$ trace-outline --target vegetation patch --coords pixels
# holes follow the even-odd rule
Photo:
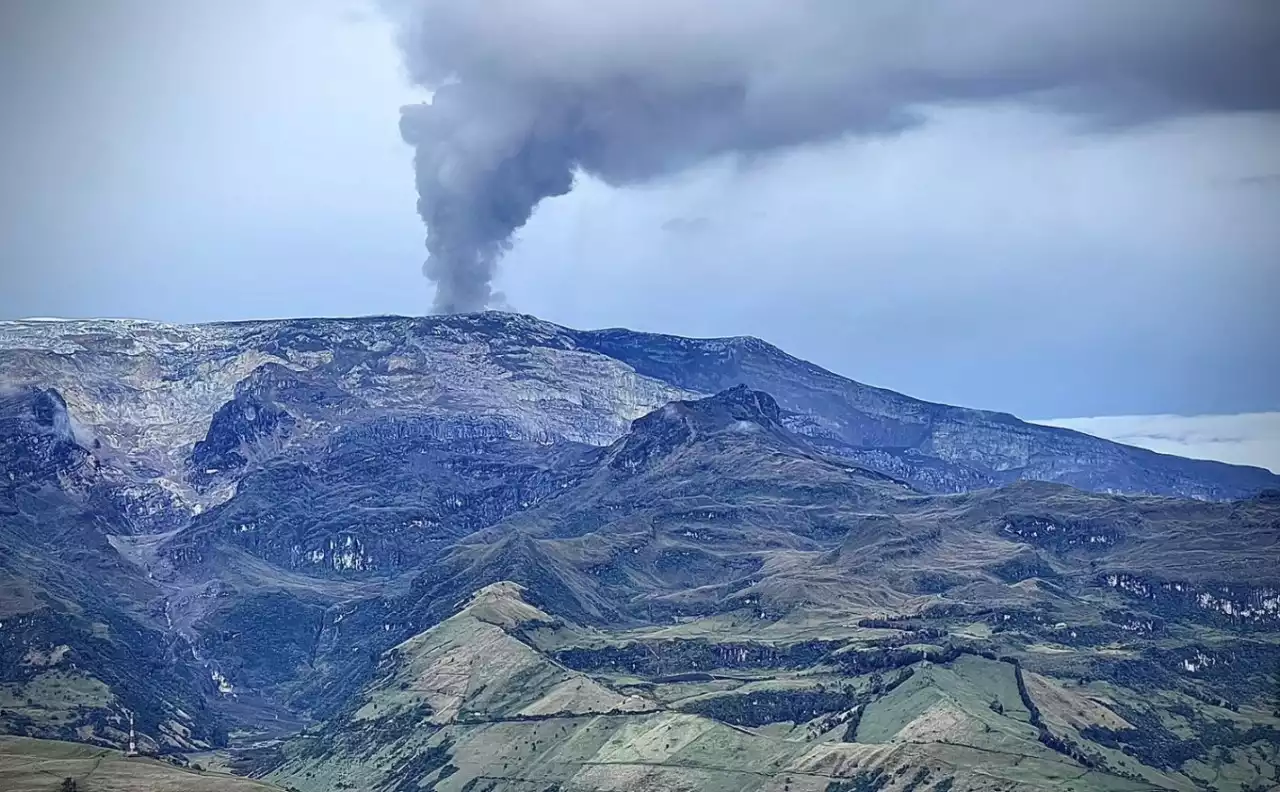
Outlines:
[[[755,727],[781,722],[803,723],[825,714],[844,711],[856,706],[862,699],[851,687],[840,690],[764,690],[741,694],[720,695],[699,699],[681,706],[682,711],[705,716],[733,725]]]

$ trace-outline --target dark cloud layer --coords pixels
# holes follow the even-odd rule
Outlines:
[[[429,230],[427,274],[437,285],[437,311],[475,310],[487,305],[496,263],[541,200],[569,192],[579,171],[619,186],[673,173],[718,156],[769,152],[851,135],[889,135],[922,123],[921,108],[931,105],[1015,100],[1080,115],[1090,126],[1120,126],[1203,112],[1280,108],[1280,5],[1270,0],[1187,0],[1064,0],[1003,4],[923,0],[611,0],[387,0],[414,82],[435,91],[432,102],[403,108],[402,136],[415,147],[420,212]]]

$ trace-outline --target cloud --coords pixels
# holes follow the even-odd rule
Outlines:
[[[1164,453],[1198,459],[1206,459],[1265,468],[1280,474],[1280,412],[1224,415],[1179,416],[1175,415],[1117,416],[1045,420],[1036,423],[1073,429],[1107,439]]]
[[[416,83],[435,92],[431,102],[404,108],[402,136],[415,147],[420,213],[428,228],[426,275],[437,283],[437,311],[473,310],[486,306],[498,261],[541,201],[570,192],[580,172],[616,186],[649,181],[725,156],[747,158],[852,136],[891,136],[924,123],[928,105],[1016,100],[1077,115],[1091,128],[1112,128],[1211,111],[1265,110],[1280,107],[1280,85],[1265,76],[1280,72],[1280,14],[1271,3],[1186,3],[1173,14],[1162,0],[1078,0],[990,5],[967,2],[808,0],[494,0],[384,0],[399,25],[407,66]]]
[[[1280,168],[1280,117],[1239,115],[1187,118],[1117,134],[1081,136],[1070,131],[1070,120],[1014,106],[937,109],[925,125],[889,139],[847,141],[789,152],[743,169],[724,161],[650,185],[618,190],[584,177],[570,196],[547,201],[520,237],[497,281],[519,308],[573,326],[623,326],[688,335],[756,335],[845,376],[934,401],[1007,411],[1028,417],[1256,412],[1280,406],[1280,369],[1262,364],[1280,327],[1272,296],[1280,289],[1278,208],[1262,191],[1218,188],[1217,183]],[[659,233],[662,223],[674,217],[707,217],[710,226],[696,236]]]

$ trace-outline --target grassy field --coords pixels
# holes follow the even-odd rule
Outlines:
[[[127,757],[117,751],[79,744],[17,737],[0,736],[0,788],[6,792],[57,792],[66,788],[66,779],[71,779],[77,792],[273,792],[280,788],[264,783],[213,772],[201,772],[146,758]]]

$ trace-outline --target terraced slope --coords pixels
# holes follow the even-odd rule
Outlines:
[[[1101,691],[1024,672],[1015,660],[989,658],[974,646],[959,652],[930,647],[886,662],[879,671],[866,672],[849,665],[848,656],[873,652],[883,630],[861,629],[804,659],[775,644],[775,656],[747,667],[724,645],[721,662],[676,675],[577,672],[536,645],[548,639],[561,646],[560,657],[578,657],[566,644],[599,642],[604,636],[562,622],[524,602],[522,588],[503,582],[483,589],[459,614],[388,652],[377,680],[331,721],[258,758],[272,780],[304,789],[433,790],[726,790],[1103,790],[1198,789],[1192,778],[1143,765],[1081,736],[1099,728],[1132,728],[1110,709],[1121,705]],[[1264,746],[1250,750],[1273,759]],[[1065,706],[1074,724],[1061,720]]]

